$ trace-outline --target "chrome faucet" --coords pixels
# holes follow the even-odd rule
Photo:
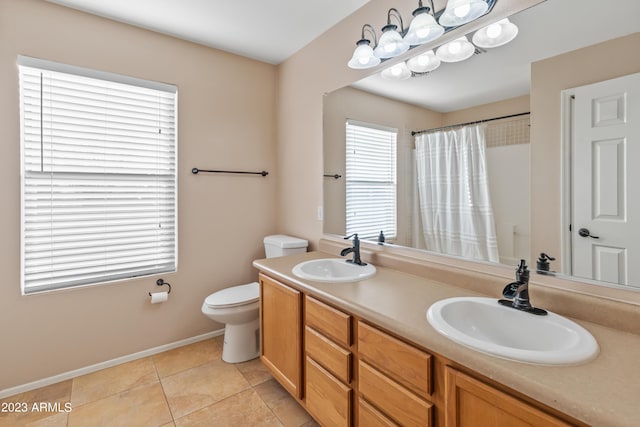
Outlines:
[[[368,265],[362,261],[360,255],[360,241],[357,232],[349,236],[343,238],[347,240],[353,238],[353,246],[348,248],[343,249],[340,253],[341,256],[345,256],[350,253],[353,253],[353,260],[346,260],[348,262],[362,266]]]
[[[519,265],[516,270],[516,281],[507,284],[503,291],[503,296],[510,299],[500,299],[498,302],[502,305],[538,315],[546,315],[547,311],[532,306],[530,302],[528,287],[529,285],[529,271],[525,260],[521,260]]]

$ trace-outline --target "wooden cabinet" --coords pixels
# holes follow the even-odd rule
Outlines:
[[[432,411],[433,405],[430,401],[432,387],[431,368],[431,355],[405,343],[377,329],[362,322],[358,322],[358,391],[361,399],[377,412],[373,412],[365,405],[365,417],[359,416],[359,424],[364,427],[368,425],[370,415],[374,414],[377,421],[406,426],[432,426]],[[360,403],[359,408],[364,407]]]
[[[351,386],[352,372],[352,360],[350,347],[351,341],[351,316],[306,295],[304,312],[305,332],[305,399],[306,407],[318,422],[326,426],[350,426],[353,422],[353,391]]]
[[[571,425],[539,410],[531,405],[452,368],[448,366],[445,369],[446,396],[445,400],[446,412],[446,427],[473,427],[477,426],[506,427],[555,427]]]
[[[491,380],[482,381],[460,371],[466,369],[444,358],[409,344],[354,316],[260,273],[261,295],[261,359],[274,376],[309,412],[322,426],[339,426],[388,427],[392,426],[451,427],[487,426],[494,427],[550,426],[555,427],[571,425],[549,413],[540,405],[523,397],[516,397]],[[567,418],[558,413],[548,410],[553,414]]]
[[[302,397],[302,341],[301,337],[302,307],[302,293],[268,277],[260,274],[261,308],[260,312],[261,340],[261,360],[270,370],[276,379],[295,397],[299,399]]]

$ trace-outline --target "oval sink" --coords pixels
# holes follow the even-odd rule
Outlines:
[[[459,297],[442,300],[433,304],[427,311],[427,320],[437,331],[455,342],[485,353],[513,360],[532,363],[557,365],[562,364],[573,364],[587,361],[595,357],[599,350],[597,342],[588,331],[571,320],[550,312],[545,316],[536,315],[500,305],[496,299],[477,297]]]
[[[292,270],[293,274],[303,279],[326,282],[350,282],[363,280],[373,276],[376,272],[376,267],[370,264],[362,266],[351,263],[344,259],[334,258],[327,259],[319,259],[303,262],[296,265]]]

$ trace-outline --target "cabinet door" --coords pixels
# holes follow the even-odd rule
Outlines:
[[[260,313],[261,331],[261,360],[270,370],[276,379],[294,396],[298,398],[302,398],[302,357],[301,335],[302,311],[302,296],[300,292],[263,275],[260,275],[261,295],[261,309]]]
[[[446,398],[445,402],[446,412],[446,427],[471,427],[480,426],[503,427],[531,427],[566,426],[570,425],[533,407],[528,404],[447,366],[446,371]]]

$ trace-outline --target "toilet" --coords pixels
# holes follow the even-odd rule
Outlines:
[[[234,286],[218,291],[206,297],[201,309],[203,314],[217,322],[225,324],[224,340],[222,358],[226,363],[238,363],[253,359],[259,356],[260,341],[259,326],[259,305],[260,291],[258,282],[251,283]],[[264,242],[266,257],[270,258],[306,252],[308,244],[306,240],[284,235],[272,235],[264,238]]]

